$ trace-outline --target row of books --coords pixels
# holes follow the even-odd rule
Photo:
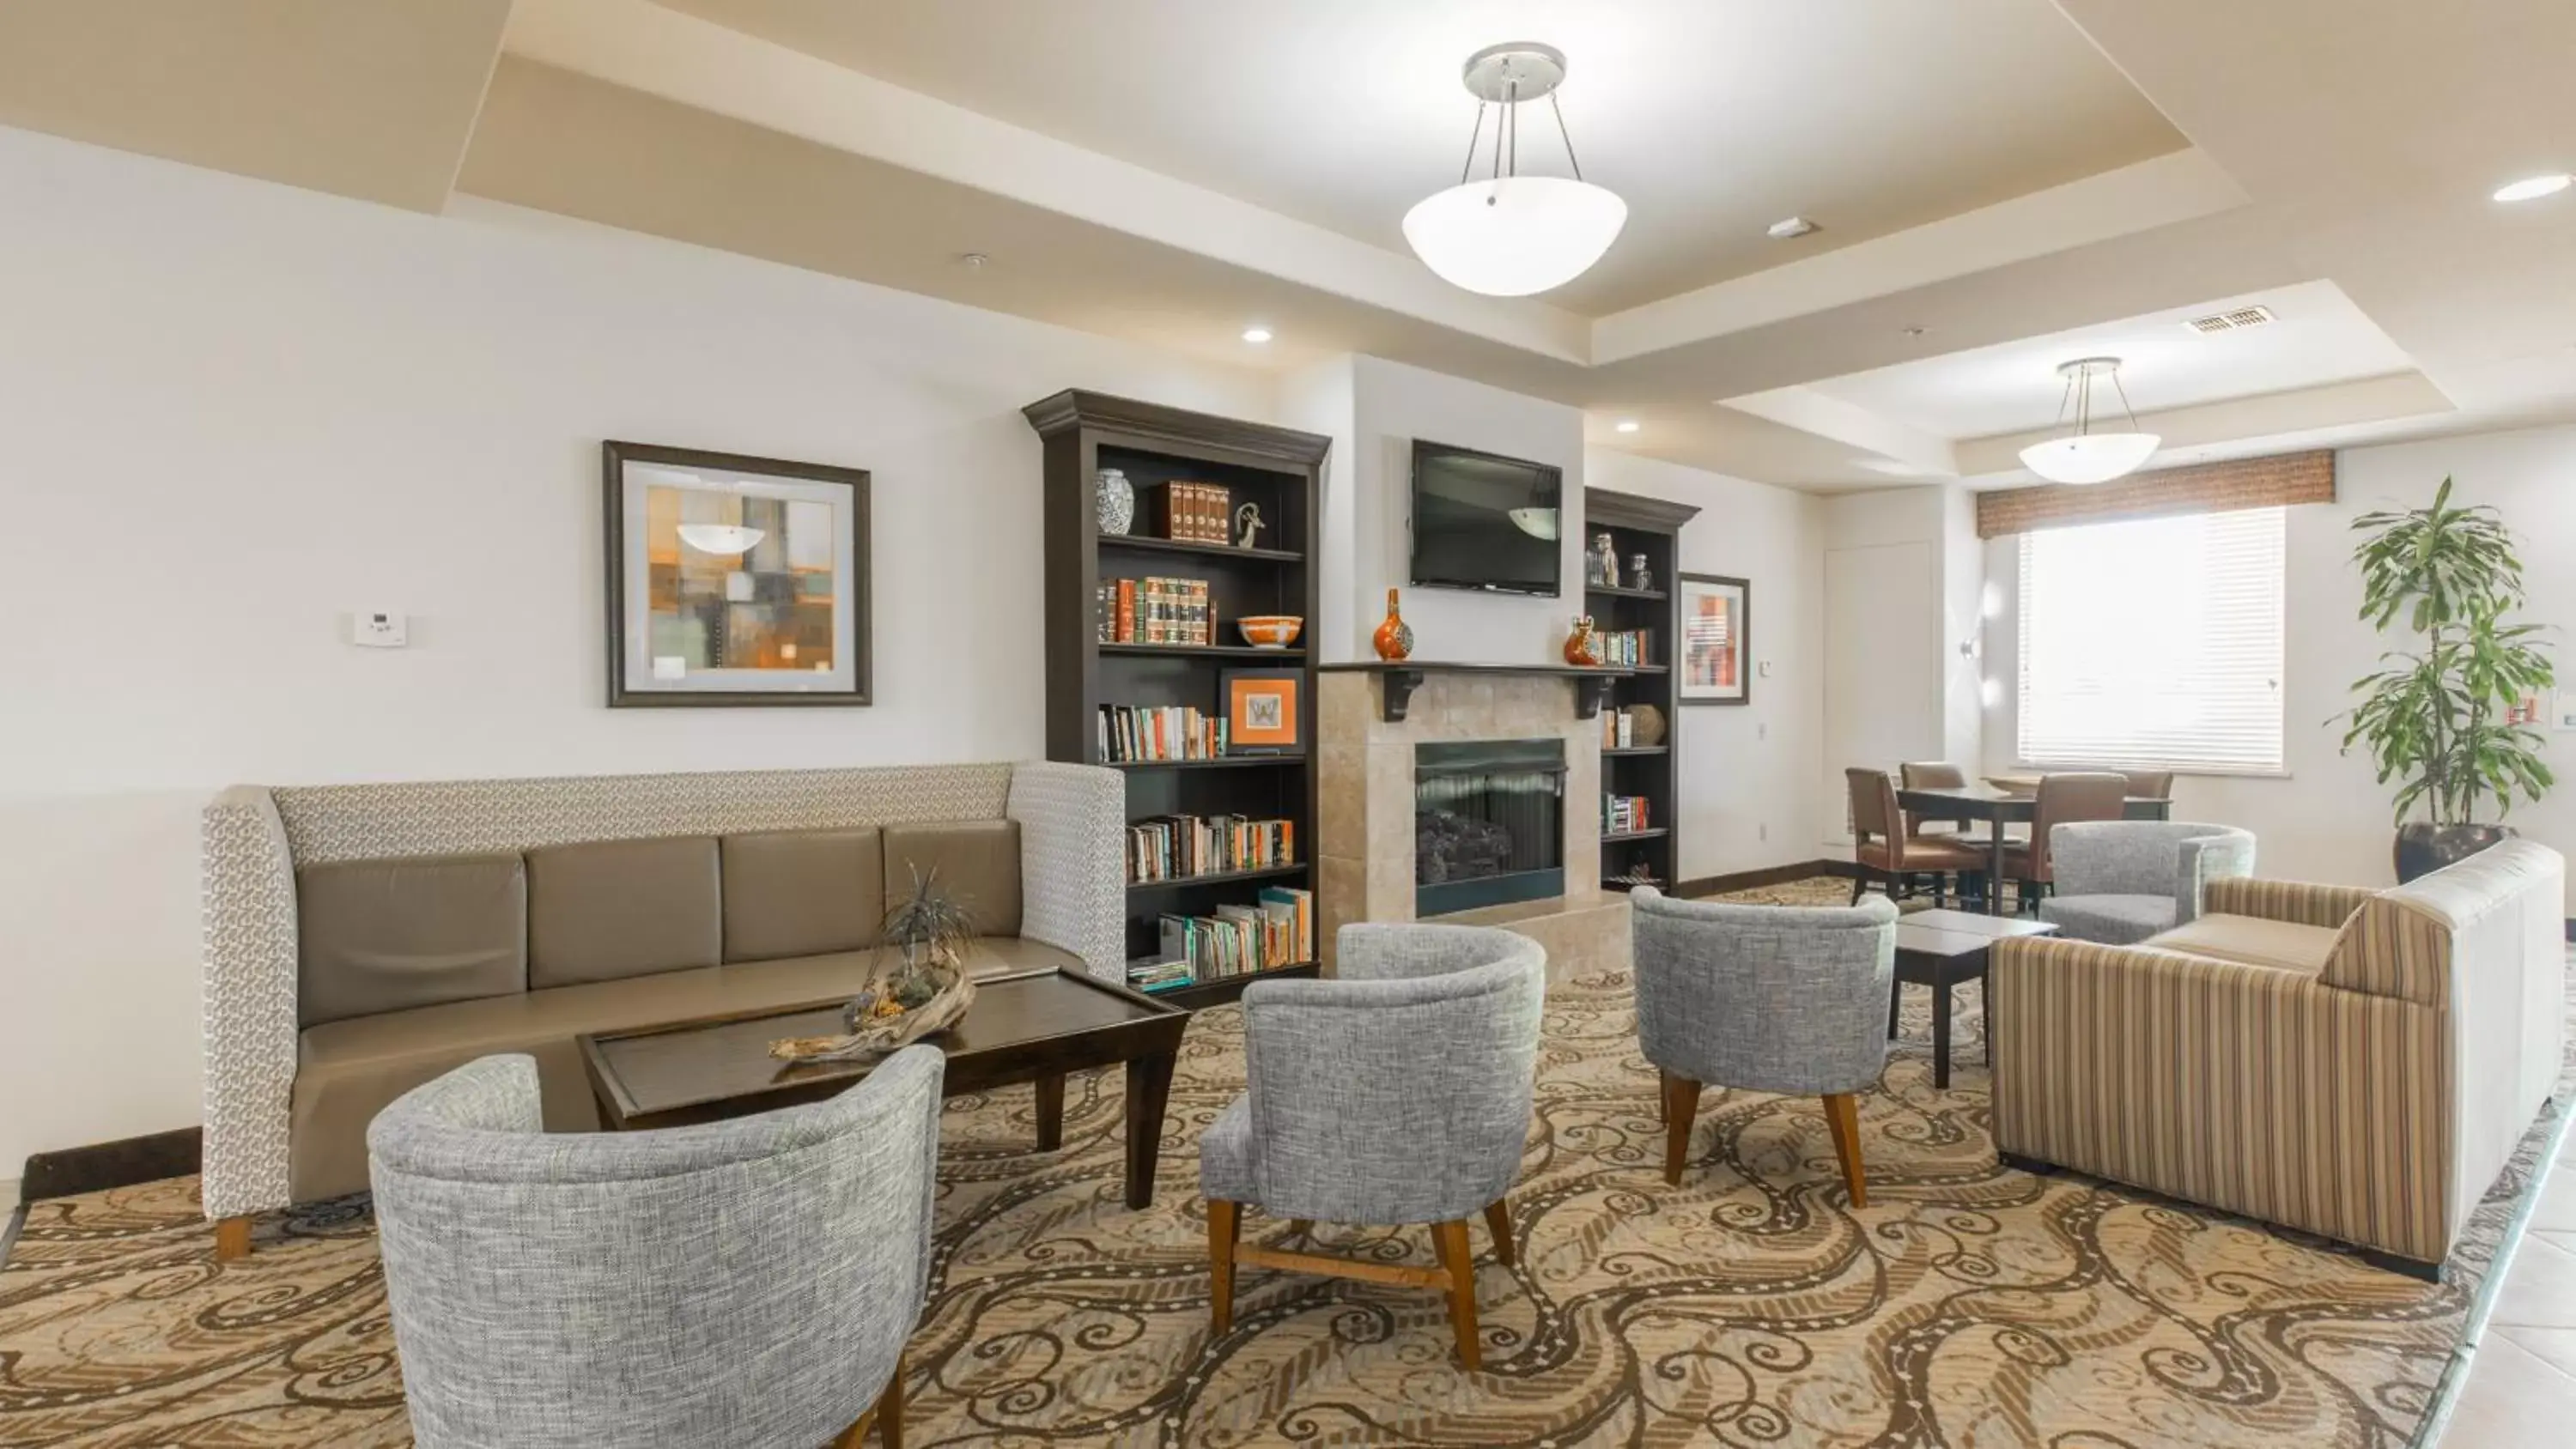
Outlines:
[[[1649,797],[1605,795],[1601,830],[1606,835],[1627,834],[1652,829]]]
[[[1097,586],[1097,638],[1102,643],[1209,645],[1214,641],[1216,620],[1206,580],[1149,576],[1142,579],[1106,580]]]
[[[1103,706],[1098,710],[1098,757],[1105,763],[1214,759],[1225,755],[1229,732],[1224,718],[1187,706]]]
[[[1635,729],[1637,717],[1634,710],[1624,708],[1601,710],[1599,717],[1602,731],[1601,744],[1604,749],[1624,749],[1636,747]]]
[[[1225,486],[1201,482],[1175,481],[1166,485],[1166,537],[1176,540],[1224,544],[1230,542],[1231,492]]]
[[[1263,869],[1294,864],[1293,820],[1258,819],[1237,815],[1204,816],[1181,814],[1146,818],[1128,826],[1128,878],[1131,883],[1146,883],[1238,871]]]
[[[1268,887],[1259,892],[1256,904],[1219,906],[1213,915],[1193,916],[1170,914],[1161,917],[1161,960],[1187,963],[1193,981],[1206,982],[1305,962],[1313,960],[1313,892],[1291,887]]]
[[[1596,631],[1594,637],[1597,655],[1604,666],[1639,667],[1655,663],[1654,632],[1650,627],[1631,630],[1611,631]]]

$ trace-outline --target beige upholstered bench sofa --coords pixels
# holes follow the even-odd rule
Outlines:
[[[866,979],[887,901],[933,871],[982,929],[972,970],[1059,966],[1120,980],[1123,953],[1122,784],[1114,771],[1067,764],[982,765],[228,789],[204,812],[205,1206],[227,1254],[247,1249],[248,1215],[367,1187],[366,1126],[401,1093],[483,1054],[526,1051],[537,1059],[547,1129],[595,1130],[599,1120],[574,1043],[576,1034],[828,999]]]
[[[2360,1245],[2385,1266],[2431,1278],[2554,1088],[2561,1068],[2566,1000],[2564,860],[2544,845],[2514,839],[2401,887],[2377,890],[2235,878],[2209,881],[2202,918],[2129,947],[2040,939],[1999,941],[1990,964],[1994,1134],[2006,1159],[2058,1165]]]

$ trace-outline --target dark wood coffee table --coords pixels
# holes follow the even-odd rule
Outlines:
[[[1940,909],[1903,915],[1896,926],[1895,979],[1892,984],[1888,1036],[1895,1039],[1903,986],[1908,983],[1928,985],[1933,991],[1934,1084],[1937,1090],[1949,1087],[1952,987],[1962,981],[1986,979],[1990,948],[1996,939],[2054,934],[2058,928],[2052,923]],[[1987,1031],[1987,1062],[1992,1063],[1991,1031]]]
[[[1074,973],[1049,971],[981,981],[964,1019],[931,1042],[946,1052],[945,1093],[953,1095],[1021,1083],[1036,1084],[1038,1149],[1060,1148],[1066,1074],[1120,1063],[1126,1066],[1126,1201],[1131,1208],[1149,1207],[1170,1082],[1189,1011],[1131,990]],[[874,1062],[782,1063],[766,1055],[769,1042],[784,1037],[839,1034],[841,999],[795,1007],[699,1018],[634,1030],[580,1035],[576,1040],[603,1120],[612,1130],[637,1130],[703,1123],[830,1097],[871,1073]]]

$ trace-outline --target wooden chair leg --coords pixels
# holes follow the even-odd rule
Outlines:
[[[216,1257],[218,1261],[229,1261],[247,1256],[251,1250],[252,1219],[246,1215],[220,1219],[216,1225]]]
[[[1288,1227],[1289,1235],[1297,1237],[1311,1236],[1313,1221],[1309,1219],[1295,1218],[1288,1221]]]
[[[1827,1095],[1822,1099],[1837,1155],[1853,1207],[1867,1207],[1867,1198],[1861,1153],[1856,1097],[1853,1093]]]
[[[1436,1255],[1447,1272],[1450,1313],[1461,1362],[1470,1372],[1481,1370],[1481,1353],[1476,1314],[1476,1285],[1466,1222],[1459,1220],[1430,1225]]]
[[[1702,1084],[1678,1077],[1667,1077],[1665,1102],[1666,1132],[1665,1177],[1668,1185],[1678,1185],[1689,1149],[1690,1138]]]
[[[1240,1230],[1240,1204],[1211,1199],[1208,1203],[1208,1236],[1212,1267],[1211,1295],[1212,1337],[1225,1335],[1231,1329],[1234,1282],[1234,1256]]]
[[[1506,1267],[1517,1265],[1517,1256],[1507,1199],[1498,1199],[1484,1209],[1488,1228],[1494,1244],[1496,1261]]]

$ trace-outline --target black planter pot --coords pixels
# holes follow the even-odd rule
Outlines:
[[[2439,825],[2426,822],[2409,822],[2398,827],[2393,854],[2398,881],[2407,882],[2469,857],[2515,834],[2510,827],[2489,824]]]

